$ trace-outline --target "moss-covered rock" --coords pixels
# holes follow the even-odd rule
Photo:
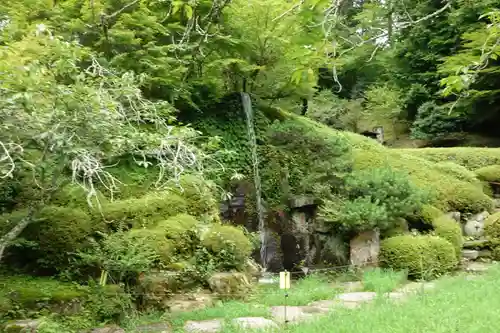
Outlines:
[[[500,211],[487,217],[484,223],[484,234],[488,242],[488,243],[492,250],[492,257],[496,260],[500,260]]]
[[[418,279],[423,278],[427,279],[439,276],[448,272],[455,268],[458,262],[454,247],[450,242],[440,237],[429,235],[403,235],[386,239],[381,242],[380,262],[384,267],[388,267],[397,270],[406,270],[409,277]]]
[[[161,263],[165,265],[169,264],[174,260],[174,256],[176,248],[175,242],[171,240],[166,238],[166,234],[163,230],[151,229],[146,229],[143,228],[139,229],[132,229],[127,232],[127,236],[131,238],[134,241],[138,241],[143,244],[148,244],[156,253],[160,259]]]
[[[500,182],[500,165],[490,165],[478,169],[474,171],[476,172],[477,178],[486,182]]]
[[[225,261],[225,264],[229,266],[241,267],[250,255],[253,248],[251,242],[242,229],[240,228],[228,225],[219,225],[215,224],[202,236],[202,245],[212,253],[218,256]]]
[[[219,216],[219,208],[217,200],[215,198],[215,186],[213,183],[195,175],[186,174],[181,177],[178,185],[172,186],[170,191],[184,198],[187,203],[187,208],[186,213],[196,216],[202,216],[204,215],[211,218]]]

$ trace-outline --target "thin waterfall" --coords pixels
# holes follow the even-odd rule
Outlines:
[[[246,118],[247,131],[249,142],[251,147],[251,151],[253,171],[253,175],[256,199],[256,206],[258,221],[258,229],[261,241],[261,250],[260,248],[261,263],[265,271],[267,267],[267,238],[264,220],[264,213],[261,194],[261,182],[259,172],[259,164],[257,152],[257,146],[254,125],[254,117],[251,99],[248,93],[242,92],[241,94],[241,98],[244,114],[245,112]]]

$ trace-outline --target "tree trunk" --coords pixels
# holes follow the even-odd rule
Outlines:
[[[0,262],[2,261],[5,250],[13,240],[17,238],[28,225],[31,222],[32,218],[32,213],[30,212],[27,217],[23,219],[7,233],[7,234],[0,238]]]

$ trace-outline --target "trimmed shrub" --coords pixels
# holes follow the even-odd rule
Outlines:
[[[132,198],[113,202],[103,205],[102,212],[102,218],[113,226],[116,227],[124,225],[128,227],[137,227],[150,226],[156,222],[178,214],[188,211],[188,204],[185,199],[175,194],[164,192],[154,193],[138,198]],[[100,215],[98,212],[96,216]]]
[[[458,260],[461,256],[461,252],[464,241],[461,228],[458,222],[449,217],[445,215],[443,215],[433,220],[432,224],[436,235],[448,241],[454,246],[455,252]]]
[[[440,237],[429,235],[400,235],[381,241],[380,261],[383,266],[399,271],[406,270],[409,277],[417,279],[428,279],[437,277],[450,271],[458,264],[458,262],[454,247],[450,242]]]
[[[166,238],[170,239],[175,248],[174,253],[181,258],[175,258],[178,260],[193,254],[199,243],[199,238],[197,232],[198,221],[193,216],[186,214],[179,214],[168,219],[158,222],[153,230],[160,231]]]
[[[163,230],[149,229],[132,229],[127,232],[127,236],[132,242],[144,244],[152,249],[158,256],[162,264],[167,265],[171,263],[174,258],[175,250],[176,246],[172,240],[167,239]]]
[[[203,246],[211,253],[217,257],[219,263],[227,267],[242,267],[252,251],[253,247],[251,242],[241,228],[228,225],[213,225],[203,236],[201,241]]]
[[[500,240],[500,212],[497,212],[487,217],[484,224],[484,232],[486,237],[491,240]]]
[[[31,254],[26,258],[35,259],[40,267],[52,269],[63,269],[68,267],[74,252],[84,248],[89,244],[88,239],[93,233],[99,229],[99,224],[92,222],[91,217],[85,212],[79,209],[69,207],[47,206],[40,211],[35,217],[36,220],[27,226],[25,230],[21,233],[20,237],[30,242],[34,242],[35,246],[25,249],[18,249],[22,251],[28,250]]]
[[[187,208],[186,213],[196,216],[201,216],[205,214],[212,216],[218,216],[219,212],[218,202],[215,199],[215,185],[212,183],[195,175],[183,175],[180,180],[179,186],[173,186],[170,191],[185,199],[187,203]]]
[[[475,170],[475,172],[478,178],[486,182],[500,182],[500,165],[489,165],[491,166],[486,166]]]

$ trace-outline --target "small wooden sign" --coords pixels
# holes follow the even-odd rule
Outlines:
[[[282,272],[280,272],[280,289],[290,289],[290,272],[286,271]]]

